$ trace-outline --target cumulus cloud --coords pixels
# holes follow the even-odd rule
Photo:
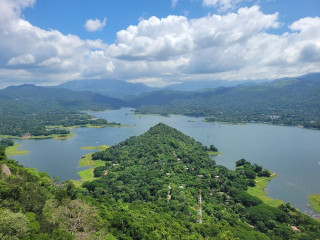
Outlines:
[[[108,54],[119,59],[136,60],[140,59],[151,60],[167,60],[174,56],[178,56],[184,53],[189,52],[193,49],[193,41],[189,29],[189,23],[187,17],[177,16],[169,16],[166,18],[160,19],[156,17],[152,17],[147,20],[143,20],[136,26],[130,26],[125,30],[119,31],[117,34],[116,44],[111,45],[108,49]]]
[[[106,44],[101,40],[84,40],[75,35],[65,35],[56,30],[45,30],[35,26],[21,18],[21,12],[26,7],[34,5],[34,1],[2,0],[0,4],[0,80],[1,87],[13,84],[28,83],[33,83],[41,85],[52,85],[75,79],[117,79],[135,82],[140,82],[155,86],[161,86],[175,82],[202,79],[218,80],[271,79],[287,76],[301,75],[310,72],[319,71],[320,55],[320,21],[319,17],[298,19],[289,26],[289,31],[280,35],[268,33],[271,28],[279,28],[278,13],[266,14],[261,11],[258,6],[240,8],[235,12],[224,14],[208,15],[200,18],[190,19],[184,16],[170,16],[163,18],[151,17],[118,32],[114,43],[110,45]]]
[[[203,6],[210,7],[219,7],[217,8],[221,11],[226,11],[230,9],[232,9],[239,4],[239,3],[244,0],[203,0],[202,2]]]
[[[33,55],[31,54],[26,54],[16,57],[11,58],[8,62],[8,65],[12,65],[10,66],[17,65],[26,65],[31,64],[35,62],[35,59]]]
[[[91,32],[100,31],[105,27],[107,19],[105,18],[104,17],[103,21],[102,21],[98,19],[92,20],[94,19],[88,19],[85,24],[84,26],[87,31]]]

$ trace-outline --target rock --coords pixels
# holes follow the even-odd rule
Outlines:
[[[9,168],[4,164],[2,164],[1,167],[1,171],[3,175],[7,176],[11,175],[11,172]]]

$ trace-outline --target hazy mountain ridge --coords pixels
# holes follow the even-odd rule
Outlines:
[[[12,100],[18,102],[22,104],[27,104],[31,106],[35,103],[34,107],[39,107],[39,102],[40,104],[50,108],[60,107],[65,107],[69,109],[76,109],[85,110],[91,107],[94,108],[102,108],[100,107],[108,108],[118,108],[122,106],[125,106],[125,102],[121,100],[101,95],[96,93],[85,91],[73,91],[65,89],[59,88],[55,88],[43,87],[28,84],[8,87],[0,91],[0,99]]]
[[[138,113],[155,113],[164,115],[173,114],[180,114],[196,116],[206,116],[218,121],[235,122],[248,122],[252,121],[269,122],[277,124],[296,125],[301,125],[318,128],[320,125],[320,74],[312,74],[296,78],[283,79],[254,86],[245,86],[223,87],[212,89],[205,89],[198,91],[183,92],[162,90],[141,95],[131,101],[132,106],[136,107]]]
[[[152,91],[158,88],[149,87],[141,83],[129,83],[124,81],[116,80],[76,80],[70,81],[59,85],[56,87],[77,91],[89,91],[99,93],[104,95],[124,99],[122,98],[127,98],[131,96],[135,96],[143,93]]]

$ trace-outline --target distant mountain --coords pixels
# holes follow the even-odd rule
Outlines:
[[[260,84],[261,84],[268,81],[267,80],[251,81],[246,80],[244,81],[234,81],[218,80],[214,81],[207,80],[203,81],[189,81],[171,85],[165,88],[169,90],[182,91],[195,91],[203,89],[211,88],[224,87],[230,87],[242,85],[242,86],[246,85],[247,86],[252,86]]]
[[[283,79],[254,86],[246,86],[224,87],[187,92],[166,90],[143,94],[131,101],[131,105],[137,108],[139,113],[176,114],[181,114],[197,116],[206,116],[213,120],[231,122],[248,122],[252,121],[269,122],[277,124],[296,125],[302,125],[306,127],[311,127],[320,128],[320,73],[315,73],[295,78]]]
[[[50,110],[59,109],[63,108],[63,110],[82,110],[108,108],[118,108],[127,104],[121,100],[101,95],[96,93],[80,91],[73,91],[65,89],[57,88],[41,87],[28,84],[18,86],[13,86],[0,90],[0,112],[5,109],[10,110],[8,105],[16,105],[20,109],[26,107],[35,111]],[[11,109],[12,111],[16,111],[16,109]]]
[[[68,89],[76,91],[89,91],[99,93],[108,96],[123,99],[132,96],[138,95],[146,92],[150,92],[157,89],[155,88],[149,87],[141,83],[129,83],[124,81],[116,80],[73,80],[75,81],[70,81],[62,84],[56,87]]]
[[[104,96],[100,94],[89,92],[78,92],[65,89],[41,87],[30,85],[22,85],[9,87],[0,91],[0,133],[4,135],[19,136],[17,137],[28,136],[47,136],[53,134],[68,134],[68,131],[55,130],[48,130],[45,126],[55,126],[57,125],[66,127],[73,126],[85,126],[88,124],[98,126],[111,125],[115,123],[110,123],[104,119],[96,119],[89,115],[79,111],[88,110],[102,110],[119,108],[127,104],[121,100]]]

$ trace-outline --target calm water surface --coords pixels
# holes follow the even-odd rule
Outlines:
[[[259,124],[236,125],[207,123],[201,118],[195,118],[182,116],[160,117],[162,116],[145,115],[141,116],[131,115],[131,109],[125,108],[124,109],[106,112],[92,113],[92,115],[112,121],[120,122],[122,124],[133,124],[135,127],[109,128],[96,129],[82,128],[71,130],[76,134],[72,139],[66,140],[16,140],[21,145],[20,149],[30,151],[29,155],[16,156],[12,158],[29,167],[33,167],[57,177],[61,180],[74,179],[80,179],[76,172],[83,170],[77,167],[79,160],[83,154],[91,152],[79,149],[83,146],[108,144],[112,145],[124,140],[133,135],[140,135],[156,124],[162,122],[179,130],[208,146],[214,144],[224,154],[214,157],[216,162],[234,170],[234,162],[242,158],[258,164],[277,173],[277,177],[268,184],[267,192],[270,197],[280,199],[291,203],[302,211],[314,214],[311,209],[307,206],[308,202],[307,198],[309,194],[320,194],[320,164],[320,131],[302,129],[295,127],[278,126]]]

